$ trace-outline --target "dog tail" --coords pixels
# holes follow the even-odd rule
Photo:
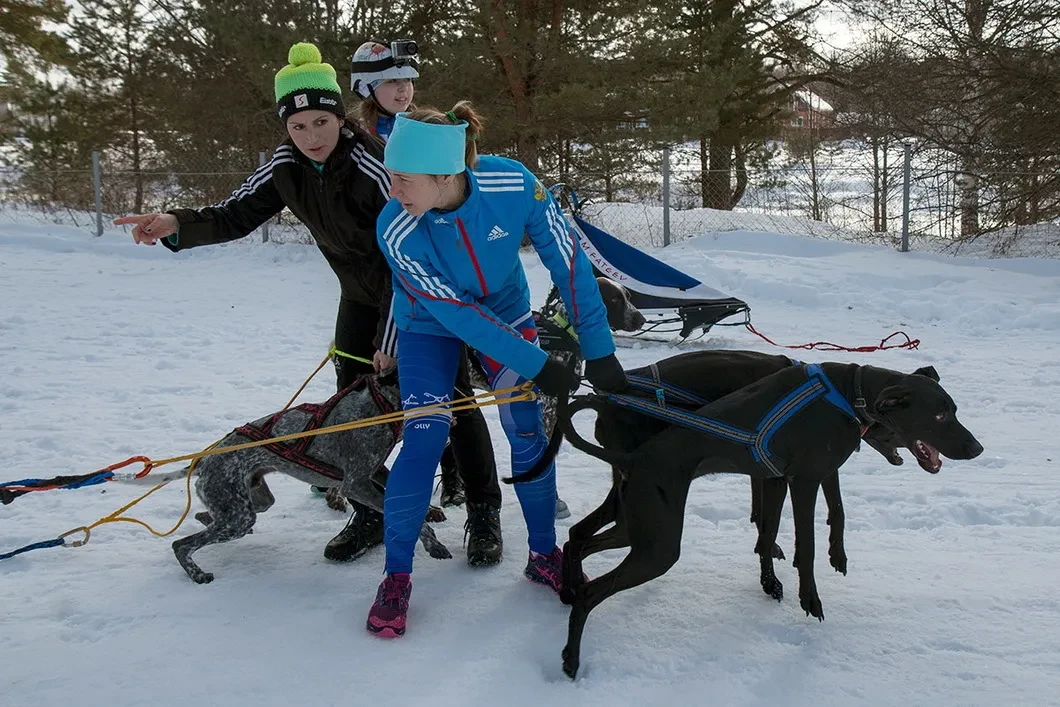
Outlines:
[[[591,394],[577,397],[572,404],[568,405],[565,401],[561,401],[557,409],[557,428],[562,428],[564,435],[575,448],[585,453],[595,457],[617,468],[629,462],[632,456],[627,453],[613,451],[589,442],[579,435],[573,424],[573,415],[584,409],[590,408],[599,412],[602,406],[611,404],[603,397]]]
[[[580,436],[573,426],[572,416],[582,410],[589,408],[599,410],[601,405],[607,404],[605,400],[595,395],[575,396],[572,403],[567,395],[557,398],[556,425],[545,451],[535,465],[528,471],[517,476],[503,478],[503,481],[508,484],[528,482],[542,475],[554,461],[564,437],[568,439],[574,447],[603,461],[617,467],[628,461],[631,455],[611,451],[589,442]]]
[[[111,481],[121,483],[144,486],[151,486],[184,478],[188,472],[188,468],[186,465],[182,470],[161,474],[149,474],[140,478],[136,478],[129,475],[115,474]]]
[[[528,482],[537,478],[545,472],[554,460],[562,443],[563,437],[563,431],[557,421],[545,450],[542,455],[532,468],[522,474],[515,476],[504,477],[502,481],[507,484]],[[557,412],[566,409],[567,398],[564,396],[558,399]]]

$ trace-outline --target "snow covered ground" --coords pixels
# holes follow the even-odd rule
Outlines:
[[[800,351],[802,359],[858,361],[907,370],[932,363],[987,452],[972,462],[949,462],[933,477],[912,463],[892,468],[867,448],[843,468],[850,575],[834,574],[819,551],[816,573],[827,620],[820,624],[798,610],[796,575],[788,562],[777,565],[788,594],[779,605],[760,591],[746,479],[729,477],[697,480],[689,499],[682,559],[666,576],[607,601],[589,620],[578,681],[570,683],[559,670],[568,611],[543,589],[522,580],[526,531],[510,488],[502,511],[507,559],[495,569],[472,570],[459,560],[438,562],[419,553],[408,636],[390,643],[367,636],[362,625],[383,568],[381,550],[347,566],[325,562],[321,550],[345,519],[290,478],[269,480],[278,500],[246,539],[204,550],[196,558],[218,577],[210,586],[194,586],[175,562],[168,543],[132,525],[100,527],[85,548],[40,550],[0,563],[0,656],[4,707],[96,706],[460,704],[563,705],[961,705],[1060,704],[1060,619],[1058,430],[1060,387],[1060,262],[1028,259],[972,260],[792,236],[737,231],[701,237],[657,253],[667,261],[750,304],[757,328],[785,344],[823,339],[851,345],[873,343],[898,328],[922,340],[920,351],[821,355]],[[158,458],[201,449],[237,424],[280,407],[325,354],[338,292],[334,277],[313,247],[234,244],[175,256],[160,248],[137,247],[120,231],[94,239],[73,228],[0,224],[0,479],[86,472],[140,452]],[[89,489],[30,494],[0,508],[0,551],[47,538],[107,514],[135,496],[137,489],[112,483]],[[560,458],[560,491],[575,515],[560,531],[601,501],[610,477],[604,466],[565,447]],[[167,529],[184,506],[183,487],[171,483],[133,513]],[[673,354],[669,345],[623,342],[618,355],[629,367]],[[699,345],[775,351],[742,329],[723,329]],[[451,511],[438,536],[460,555],[463,512]],[[545,296],[548,273],[531,256],[526,260],[537,302]],[[333,389],[330,369],[313,383],[301,400],[323,400]],[[503,474],[509,462],[495,410],[488,411]],[[613,565],[618,556],[609,552],[586,563],[592,576]],[[787,509],[779,541],[791,556],[792,529]],[[826,543],[823,502],[818,502],[818,547]]]

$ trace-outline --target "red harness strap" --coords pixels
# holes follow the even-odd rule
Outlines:
[[[381,416],[392,413],[396,410],[379,389],[377,382],[368,375],[360,377],[349,386],[320,404],[306,403],[289,410],[279,412],[268,418],[258,427],[248,424],[236,428],[235,432],[254,441],[263,441],[271,438],[273,428],[280,417],[294,410],[308,414],[310,418],[303,430],[307,432],[319,429],[336,405],[348,394],[362,390],[366,385]],[[342,480],[344,474],[342,470],[332,465],[310,457],[306,452],[312,441],[313,437],[302,437],[294,440],[263,445],[265,449],[293,463],[335,480]],[[402,432],[402,420],[388,423],[395,442],[400,439]]]

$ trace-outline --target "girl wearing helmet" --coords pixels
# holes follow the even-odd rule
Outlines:
[[[351,89],[361,100],[355,111],[356,116],[365,128],[385,140],[392,130],[395,114],[411,109],[414,96],[414,82],[419,76],[416,43],[408,40],[389,42],[370,40],[362,44],[353,55],[351,69]]]

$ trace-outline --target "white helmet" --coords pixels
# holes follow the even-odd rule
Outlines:
[[[416,42],[409,40],[399,40],[387,43],[376,40],[369,40],[361,45],[353,55],[351,69],[351,90],[362,99],[372,98],[374,89],[384,81],[391,79],[415,79],[419,77],[417,60],[418,48]]]

